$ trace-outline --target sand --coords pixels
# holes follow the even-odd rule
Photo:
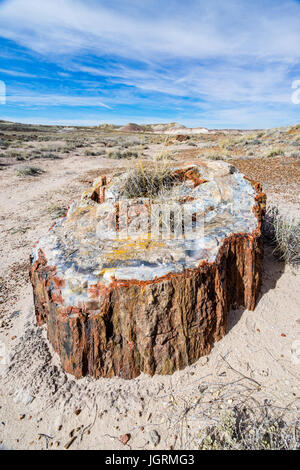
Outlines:
[[[299,270],[275,260],[270,248],[266,248],[262,291],[254,313],[241,309],[231,311],[228,320],[228,333],[213,349],[209,356],[201,359],[191,366],[170,376],[140,376],[134,380],[85,378],[77,380],[65,373],[60,366],[58,358],[47,341],[45,328],[38,328],[35,322],[31,287],[28,277],[28,258],[33,244],[49,227],[53,222],[50,208],[54,205],[68,206],[88,185],[97,169],[108,171],[117,165],[115,161],[91,157],[84,160],[78,156],[71,155],[66,159],[38,163],[47,172],[38,177],[18,178],[12,166],[1,173],[0,188],[1,213],[0,218],[0,282],[1,292],[0,345],[5,346],[5,354],[0,361],[0,446],[11,449],[60,449],[69,445],[69,449],[194,449],[198,447],[200,428],[220,418],[224,411],[246,401],[260,406],[266,400],[279,409],[286,408],[292,417],[299,416],[300,402],[299,384],[300,360]],[[129,432],[130,438],[126,446],[120,441],[121,436]]]

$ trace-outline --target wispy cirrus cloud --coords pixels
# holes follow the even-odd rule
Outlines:
[[[0,7],[1,17],[0,34],[38,52],[61,54],[90,50],[102,54],[115,54],[120,56],[137,58],[138,53],[143,60],[153,60],[154,55],[180,58],[230,57],[243,55],[261,57],[273,56],[285,60],[299,58],[300,31],[299,26],[300,6],[297,1],[290,0],[254,1],[250,2],[234,0],[227,2],[216,0],[209,2],[169,2],[165,5],[156,1],[148,2],[148,8],[139,2],[127,0],[125,9],[120,2],[116,2],[85,0],[53,0],[49,2],[38,2],[34,0],[6,0]]]
[[[12,94],[7,94],[6,99],[8,104],[15,103],[25,106],[60,106],[83,107],[101,107],[111,109],[111,107],[99,100],[99,97],[95,96],[76,96],[53,94],[30,94],[28,95],[24,94],[14,93]]]
[[[35,78],[37,77],[36,75],[25,72],[20,71],[16,70],[12,70],[4,69],[0,68],[0,74],[5,75],[7,75],[15,77],[22,77],[31,78]]]

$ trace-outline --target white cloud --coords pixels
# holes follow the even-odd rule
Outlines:
[[[26,106],[67,106],[76,107],[80,106],[85,107],[103,107],[108,109],[112,108],[98,99],[100,98],[96,96],[72,96],[68,95],[48,94],[22,94],[15,92],[15,93],[7,95],[7,104],[15,104]]]
[[[108,68],[104,70],[89,66],[74,65],[72,70],[84,72],[90,75],[107,77],[111,83],[120,83],[133,86],[139,89],[163,93],[180,97],[191,96],[196,101],[200,99],[238,103],[243,102],[286,103],[290,101],[290,90],[289,65],[280,63],[260,65],[260,67],[255,69],[249,67],[241,60],[240,63],[218,63],[201,66],[193,63],[189,63],[177,67],[175,77],[173,70],[163,69],[157,70],[149,68],[139,70],[121,65]]]
[[[32,74],[20,71],[15,70],[11,70],[0,68],[0,74],[3,74],[16,77],[23,77],[32,78],[36,78],[37,76]]]
[[[137,2],[127,2],[128,10],[113,7],[112,3],[74,0],[52,0],[48,2],[33,0],[9,0],[0,5],[1,21],[0,34],[40,53],[60,54],[84,51],[89,51],[101,54],[115,54],[124,57],[141,58],[140,53],[144,60],[153,60],[154,56],[182,58],[227,57],[244,55],[264,58],[270,56],[279,57],[284,60],[299,58],[300,28],[300,6],[296,1],[290,0],[276,1],[241,1],[233,0],[226,2],[215,0],[208,2],[190,2],[190,7],[183,2],[173,2],[173,10],[165,7],[161,2],[158,15],[156,10],[158,2],[148,2],[148,8],[138,7]]]

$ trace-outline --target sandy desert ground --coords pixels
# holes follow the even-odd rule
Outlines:
[[[76,130],[60,129],[31,129],[3,124],[0,129],[1,144],[0,165],[0,302],[0,342],[2,349],[0,364],[0,446],[11,449],[197,449],[201,443],[201,428],[221,421],[224,414],[244,404],[259,412],[278,411],[288,421],[295,421],[300,416],[300,352],[296,350],[300,337],[300,299],[299,268],[285,264],[274,257],[271,246],[265,248],[263,286],[255,311],[233,310],[229,313],[227,335],[213,347],[211,354],[185,369],[170,376],[140,376],[134,380],[85,378],[76,380],[61,369],[58,358],[47,341],[45,329],[36,327],[33,306],[32,291],[28,276],[29,260],[32,245],[99,174],[136,166],[136,158],[132,155],[116,158],[108,152],[127,151],[137,152],[146,164],[155,155],[167,152],[170,163],[189,159],[218,158],[229,160],[249,177],[261,181],[270,203],[277,203],[285,214],[299,217],[300,155],[300,126],[278,130],[226,133],[218,132],[194,136],[180,142],[173,137],[166,143],[165,136],[109,133],[99,129]],[[22,172],[28,165],[39,169],[35,175]],[[122,436],[130,434],[127,444]]]

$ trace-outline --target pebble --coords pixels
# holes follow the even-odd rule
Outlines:
[[[155,447],[159,444],[160,440],[160,436],[156,430],[151,430],[149,434],[150,439],[153,444]]]
[[[19,420],[23,420],[24,419],[26,415],[25,414],[21,414],[20,416],[19,414]]]
[[[119,439],[122,444],[125,445],[127,444],[131,437],[131,436],[128,432],[127,434],[121,435]]]
[[[198,361],[198,364],[201,366],[203,366],[208,363],[209,360],[207,356],[205,356],[201,357]]]

